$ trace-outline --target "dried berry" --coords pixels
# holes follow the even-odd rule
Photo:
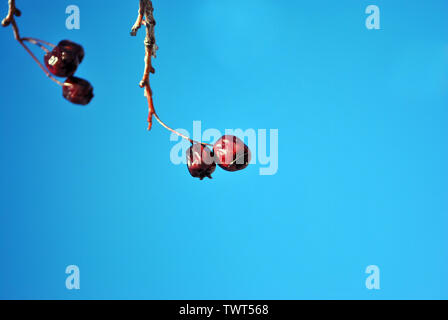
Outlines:
[[[197,143],[192,146],[188,149],[186,153],[187,161],[187,166],[189,171],[192,176],[200,179],[201,180],[207,177],[211,179],[211,174],[215,171],[216,165],[211,150],[207,147],[201,144]]]
[[[93,92],[93,88],[89,82],[83,79],[75,77],[70,77],[63,83],[63,96],[69,101],[75,104],[83,105],[87,105],[91,100],[94,97]]]
[[[73,75],[76,71],[79,65],[82,61],[84,57],[84,49],[79,45],[75,43],[68,40],[63,40],[55,47],[54,47],[52,51],[47,53],[44,57],[44,61],[46,66],[51,73],[56,76],[63,77],[68,77]]]

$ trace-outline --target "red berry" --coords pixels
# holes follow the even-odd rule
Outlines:
[[[59,42],[58,47],[62,48],[65,52],[68,52],[76,57],[77,57],[79,64],[83,61],[85,54],[84,50],[82,46],[69,40],[63,40]]]
[[[201,144],[197,143],[192,146],[188,149],[186,153],[187,161],[187,166],[189,171],[192,176],[198,178],[202,181],[205,177],[212,178],[211,175],[215,170],[216,166],[211,150],[207,147]]]
[[[93,93],[93,88],[89,82],[83,79],[75,77],[68,77],[64,83],[63,88],[63,96],[69,101],[75,104],[86,105],[89,103],[94,96]]]
[[[245,143],[237,137],[232,135],[224,135],[215,143],[213,148],[215,160],[218,165],[223,169],[227,171],[238,171],[243,169],[247,167],[251,160],[251,154],[250,150],[247,145],[243,144]]]
[[[56,76],[63,77],[68,77],[74,74],[84,57],[84,52],[83,47],[79,45],[68,40],[63,40],[50,52],[47,53],[44,57],[44,61],[46,66],[51,73]]]

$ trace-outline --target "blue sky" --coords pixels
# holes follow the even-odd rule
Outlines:
[[[76,75],[88,79],[95,87],[95,98],[88,107],[73,106],[63,99],[61,89],[43,74],[13,38],[11,29],[1,29],[1,95],[0,138],[3,153],[0,159],[0,299],[435,299],[448,298],[447,204],[448,182],[447,124],[448,114],[448,3],[442,0],[420,1],[358,1],[228,0],[154,1],[158,52],[152,84],[156,108],[161,118],[171,126],[192,131],[193,120],[202,121],[202,129],[279,129],[279,171],[273,176],[259,176],[259,164],[233,174],[216,169],[213,180],[201,181],[190,177],[185,166],[170,163],[170,133],[155,123],[152,132],[146,132],[147,104],[138,85],[143,71],[144,35],[132,38],[128,34],[136,17],[138,1],[16,1],[23,14],[18,20],[22,35],[42,38],[54,43],[67,38],[82,44],[87,54]],[[81,30],[65,29],[65,8],[75,3],[81,10]],[[65,289],[65,267],[74,264],[81,270],[81,290]],[[381,9],[381,30],[367,30],[365,8],[372,3]],[[381,271],[381,290],[366,290],[366,266],[377,265]],[[2,15],[6,15],[7,3],[3,0]]]

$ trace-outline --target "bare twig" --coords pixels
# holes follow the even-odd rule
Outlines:
[[[140,4],[138,16],[136,21],[134,25],[131,30],[131,36],[136,36],[138,31],[142,25],[143,23],[144,11],[143,9],[145,5],[144,1],[140,1]]]
[[[14,20],[14,14],[15,16],[17,11],[19,14],[16,16],[20,16],[20,11],[15,7],[15,0],[9,0],[8,2],[9,6],[9,10],[7,15],[5,19],[2,20],[2,26],[6,27],[7,26]]]
[[[155,70],[152,65],[152,57],[156,58],[156,52],[158,48],[155,37],[155,28],[156,22],[153,15],[153,6],[151,0],[139,0],[139,9],[136,21],[131,30],[131,36],[136,36],[142,25],[146,25],[145,52],[145,67],[143,77],[139,84],[140,87],[145,89],[145,96],[148,101],[148,130],[150,130],[152,126],[152,117],[154,116],[159,123],[165,128],[193,144],[196,143],[212,146],[211,144],[204,143],[193,140],[186,136],[178,132],[167,125],[160,119],[155,110],[153,102],[153,96],[150,84],[150,73],[155,73]]]
[[[20,18],[21,12],[17,9],[15,4],[15,0],[9,0],[8,2],[9,8],[7,16],[3,20],[1,25],[5,27],[11,25],[13,29],[14,37],[27,52],[38,65],[51,80],[60,85],[63,86],[63,83],[53,77],[50,73],[41,63],[23,41],[27,41],[39,45],[42,49],[41,43],[43,43],[55,47],[52,44],[32,38],[21,38],[18,26],[15,20],[15,16]]]
[[[154,9],[153,8],[151,0],[140,0],[139,2],[140,6],[139,7],[138,16],[134,25],[131,30],[131,35],[136,36],[138,31],[142,25],[146,26],[145,51],[145,68],[144,73],[139,85],[142,89],[149,81],[149,73],[156,73],[151,63],[151,58],[156,56],[156,52],[158,48],[156,44],[155,33],[155,27],[156,23],[153,14]]]

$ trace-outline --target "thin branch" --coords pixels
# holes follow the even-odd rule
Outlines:
[[[139,84],[140,87],[145,89],[145,96],[148,102],[148,130],[151,130],[153,115],[159,123],[165,128],[193,144],[198,143],[204,145],[213,146],[213,145],[196,141],[178,132],[167,125],[160,119],[156,112],[154,107],[152,91],[150,85],[150,73],[155,73],[155,70],[152,65],[152,57],[156,58],[156,52],[158,48],[155,37],[155,28],[156,22],[153,15],[153,8],[151,0],[139,0],[139,9],[136,21],[131,30],[131,36],[136,36],[142,24],[146,26],[145,51],[145,67],[142,79]]]
[[[152,66],[152,54],[149,47],[147,45],[145,48],[145,60],[144,58],[145,64],[144,73],[141,81],[140,82],[139,86],[142,88],[147,84],[149,84],[149,77],[150,73],[155,73],[155,69]]]
[[[147,82],[144,87],[145,89],[145,94],[144,94],[147,99],[148,103],[148,131],[151,130],[152,126],[152,117],[155,113],[152,95],[152,90],[151,90],[149,82]]]
[[[8,3],[9,7],[8,14],[5,19],[4,18],[1,25],[5,27],[11,25],[13,30],[14,36],[15,38],[20,44],[28,53],[32,58],[49,78],[53,81],[63,87],[63,83],[53,77],[50,73],[41,63],[23,41],[27,41],[31,42],[38,39],[28,38],[21,38],[18,26],[15,20],[15,16],[19,17],[21,14],[20,10],[16,9],[15,0],[9,0]],[[51,44],[47,43],[48,44],[51,46]],[[45,43],[47,42],[42,42]]]

